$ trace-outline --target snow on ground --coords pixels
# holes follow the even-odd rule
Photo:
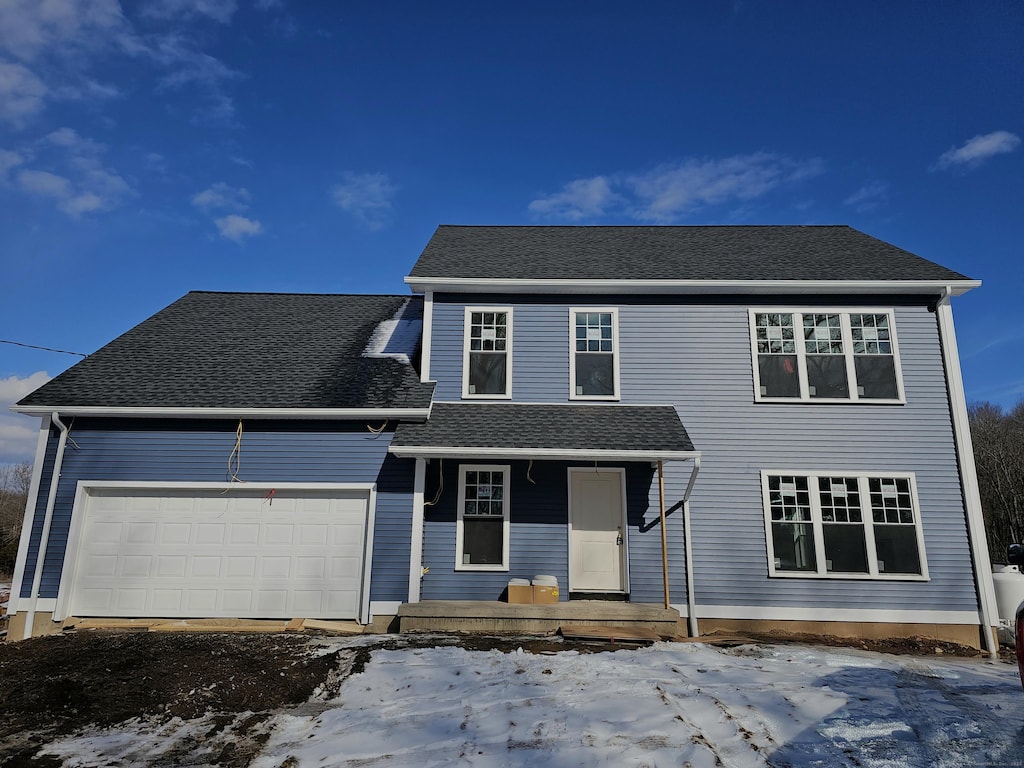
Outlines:
[[[333,699],[308,703],[278,714],[258,726],[269,737],[252,763],[255,768],[323,766],[470,767],[676,766],[744,768],[748,766],[865,766],[869,768],[991,766],[1024,766],[1024,696],[1014,666],[975,660],[902,657],[847,650],[752,645],[726,650],[699,644],[660,643],[648,648],[591,654],[570,651],[548,654],[486,652],[447,647],[376,650],[362,673],[350,676]],[[199,764],[218,747],[195,739],[209,723],[173,721],[163,725],[140,722],[51,744],[46,751],[73,766],[157,764],[161,754],[174,755],[174,764]],[[187,763],[176,746],[190,739],[198,746]]]

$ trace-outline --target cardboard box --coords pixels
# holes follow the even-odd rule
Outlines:
[[[535,604],[557,604],[559,600],[559,591],[557,586],[550,586],[532,585],[532,602]]]
[[[508,591],[507,602],[510,604],[530,604],[534,602],[533,593],[533,588],[529,585],[508,585]]]

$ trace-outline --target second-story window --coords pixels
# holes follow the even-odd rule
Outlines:
[[[761,401],[850,402],[903,403],[901,380],[891,311],[879,310],[840,311],[836,310],[803,311],[751,310],[751,328],[754,359],[755,399]]]
[[[616,399],[619,395],[618,333],[617,328],[617,310],[613,308],[574,308],[570,312],[570,399]]]
[[[463,379],[463,397],[509,398],[511,393],[512,308],[495,308],[467,307],[465,311],[465,333]]]

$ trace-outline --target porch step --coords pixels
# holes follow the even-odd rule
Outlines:
[[[397,614],[400,632],[450,631],[512,633],[543,633],[557,631],[563,624],[577,627],[596,627],[607,626],[649,631],[661,638],[671,638],[680,633],[680,617],[677,610],[656,605],[602,601],[576,600],[554,604],[511,604],[494,601],[425,601],[401,605]]]

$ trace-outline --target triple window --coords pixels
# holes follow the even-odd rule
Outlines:
[[[806,311],[751,310],[750,315],[754,359],[755,399],[846,402],[853,401],[903,403],[903,394],[892,312],[887,310],[864,310],[846,311],[828,310]]]
[[[465,307],[465,321],[463,375],[463,397],[511,398],[512,307]]]
[[[787,576],[921,579],[928,578],[913,475],[883,475],[847,473],[793,474],[762,471],[762,490],[764,500],[770,576]]]
[[[492,570],[507,571],[509,567],[509,487],[510,465],[460,465],[456,542],[456,570]]]

